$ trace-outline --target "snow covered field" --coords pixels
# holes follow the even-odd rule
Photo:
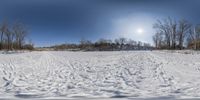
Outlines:
[[[179,99],[196,98],[200,97],[200,54],[192,52],[192,53],[171,52],[165,51],[132,51],[110,52],[78,52],[56,51],[33,51],[35,52],[18,53],[4,54],[0,53],[0,99],[19,99],[23,98],[52,99],[72,99],[72,98],[84,100],[98,98],[98,100],[103,99],[110,100],[114,99],[119,100],[169,100]]]

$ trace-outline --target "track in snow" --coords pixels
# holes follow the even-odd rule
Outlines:
[[[52,97],[75,98],[140,98],[163,97],[168,99],[190,97],[200,97],[200,70],[199,55],[161,52],[157,51],[153,52],[147,51],[121,52],[62,52],[36,52],[17,54],[0,54],[0,97],[21,98],[47,98]]]

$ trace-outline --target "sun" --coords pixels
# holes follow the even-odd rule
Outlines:
[[[138,28],[137,31],[138,34],[141,34],[145,31],[141,28]]]

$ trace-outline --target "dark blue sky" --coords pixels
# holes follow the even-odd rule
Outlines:
[[[200,4],[200,0],[0,0],[0,22],[6,20],[10,22],[19,21],[23,22],[28,27],[30,34],[29,36],[35,44],[37,46],[45,46],[62,43],[68,42],[69,43],[77,43],[82,38],[94,41],[100,38],[104,38],[111,39],[119,37],[125,37],[152,43],[152,34],[155,32],[152,28],[152,24],[155,23],[156,19],[165,18],[169,16],[173,18],[184,18],[195,24],[200,22],[200,10],[199,12]],[[136,30],[140,29],[144,32],[142,34],[138,34]]]

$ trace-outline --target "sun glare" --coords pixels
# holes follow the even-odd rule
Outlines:
[[[138,34],[141,34],[145,31],[141,28],[138,28],[137,31]]]

